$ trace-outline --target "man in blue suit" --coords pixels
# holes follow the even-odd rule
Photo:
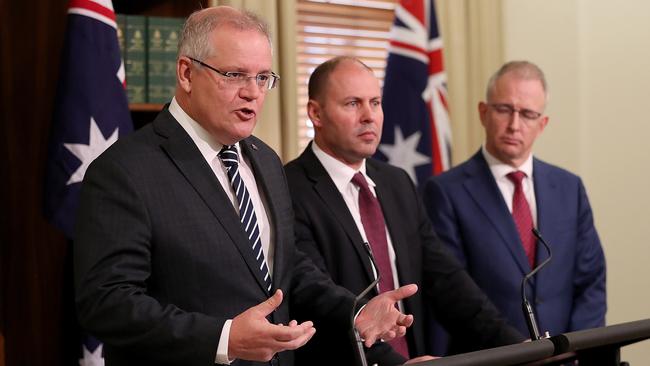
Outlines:
[[[574,174],[533,157],[532,150],[535,139],[542,133],[548,122],[548,117],[544,114],[547,98],[547,86],[543,72],[534,64],[524,61],[515,61],[503,65],[488,82],[485,102],[480,102],[478,108],[481,122],[486,131],[486,140],[481,149],[466,162],[428,181],[424,188],[425,205],[437,233],[452,249],[474,279],[499,309],[517,329],[525,334],[529,334],[521,307],[521,283],[523,276],[549,256],[541,245],[530,231],[536,227],[552,249],[553,258],[528,284],[527,293],[536,315],[540,330],[556,334],[604,325],[606,312],[605,259],[585,189],[580,178]]]

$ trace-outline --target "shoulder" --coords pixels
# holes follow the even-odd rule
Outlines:
[[[454,167],[436,176],[432,176],[425,184],[426,186],[437,185],[444,187],[453,187],[458,186],[463,182],[474,176],[482,174],[489,174],[489,168],[480,153],[474,155],[469,159]]]
[[[378,178],[385,180],[389,179],[395,183],[406,183],[413,184],[407,172],[403,169],[399,167],[394,166],[382,161],[372,158],[366,159],[367,173],[374,179]]]
[[[534,158],[533,163],[533,174],[538,176],[541,179],[547,179],[558,182],[563,183],[581,183],[581,178],[577,175],[568,170],[563,168],[546,162],[538,158]]]

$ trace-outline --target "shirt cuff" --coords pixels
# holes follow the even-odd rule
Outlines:
[[[230,365],[235,359],[229,359],[228,354],[229,335],[232,322],[232,319],[228,319],[224,324],[222,330],[219,341],[217,349],[217,353],[215,359],[215,364]]]

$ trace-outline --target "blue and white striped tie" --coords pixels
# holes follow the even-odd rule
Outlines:
[[[253,254],[257,261],[258,267],[261,272],[268,290],[266,291],[271,292],[272,283],[268,268],[262,248],[259,226],[250,195],[239,173],[238,166],[238,152],[236,146],[232,145],[225,145],[218,155],[223,164],[226,168],[229,179],[239,203],[239,208],[240,220],[243,227],[248,236]]]

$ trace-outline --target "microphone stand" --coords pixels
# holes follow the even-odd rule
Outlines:
[[[537,340],[542,338],[540,335],[534,312],[526,296],[526,284],[529,278],[533,276],[552,259],[552,253],[550,247],[544,240],[539,232],[536,228],[532,228],[532,231],[536,238],[543,244],[546,249],[548,254],[548,258],[534,268],[531,272],[524,276],[521,287],[522,299],[522,307],[529,331],[532,340]]]
[[[354,299],[353,305],[350,316],[350,322],[354,336],[355,340],[356,350],[355,354],[358,365],[363,366],[368,366],[363,346],[363,342],[354,324],[356,309],[358,302],[366,296],[366,294],[376,286],[377,286],[380,280],[380,275],[378,271],[378,268],[375,262],[373,254],[368,242],[364,242],[364,246],[371,261],[372,266],[373,266],[377,274],[375,280]]]

